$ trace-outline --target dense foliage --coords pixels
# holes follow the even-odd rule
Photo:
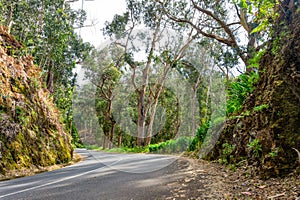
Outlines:
[[[44,0],[40,1],[36,0],[15,0],[11,1],[5,0],[0,0],[0,23],[8,27],[10,33],[14,35],[23,45],[22,55],[31,55],[35,58],[33,62],[42,69],[41,74],[48,90],[52,93],[55,103],[60,110],[67,128],[76,138],[76,132],[72,131],[74,129],[72,121],[72,107],[73,89],[75,85],[75,75],[72,70],[75,68],[75,64],[82,62],[88,53],[90,48],[89,44],[83,42],[81,38],[76,34],[74,29],[83,25],[86,15],[83,10],[72,10],[69,3],[64,0]]]

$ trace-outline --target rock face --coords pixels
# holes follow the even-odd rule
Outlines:
[[[25,53],[21,44],[8,33],[5,27],[0,27],[0,174],[4,174],[10,170],[18,170],[24,168],[30,168],[34,166],[47,166],[55,164],[68,162],[72,156],[71,138],[65,131],[60,119],[58,111],[50,98],[50,94],[44,86],[41,80],[41,70],[33,64],[33,57],[24,57]]]
[[[275,176],[288,174],[296,168],[298,164],[298,157],[296,149],[300,150],[300,25],[300,8],[298,4],[293,1],[285,0],[282,6],[281,13],[274,27],[274,31],[272,39],[269,43],[266,52],[260,62],[260,77],[255,90],[245,103],[244,108],[240,114],[244,117],[231,120],[227,124],[215,148],[210,154],[210,158],[220,158],[224,152],[224,148],[222,144],[227,143],[234,149],[231,155],[227,155],[230,162],[236,163],[246,159],[248,163],[258,167],[257,171],[263,179]],[[242,114],[248,112],[247,116]]]

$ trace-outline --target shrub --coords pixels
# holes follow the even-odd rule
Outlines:
[[[203,142],[206,136],[209,126],[209,122],[206,122],[204,123],[198,128],[196,132],[196,136],[193,139],[189,146],[188,151],[194,151],[198,149],[201,145]]]
[[[180,138],[170,140],[156,144],[152,144],[148,146],[149,152],[162,153],[180,153],[187,150],[187,149],[192,141],[192,138],[190,137],[178,137]]]
[[[254,85],[257,81],[259,76],[257,72],[253,72],[248,74],[243,74],[237,77],[234,81],[229,84],[229,87],[227,93],[228,93],[227,108],[227,114],[236,113],[241,110],[243,102],[244,102],[248,95],[252,93],[254,89]]]

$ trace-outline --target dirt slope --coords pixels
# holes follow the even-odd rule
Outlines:
[[[178,166],[177,180],[172,183],[168,184],[172,195],[161,199],[178,200],[201,200],[205,199],[209,200],[226,199],[246,200],[251,199],[263,200],[270,199],[275,200],[279,199],[284,200],[295,200],[300,199],[300,176],[295,173],[290,174],[284,178],[271,178],[265,181],[261,180],[259,176],[252,176],[250,172],[246,168],[242,168],[231,170],[223,165],[202,160],[189,159],[185,158],[181,158],[176,163]]]

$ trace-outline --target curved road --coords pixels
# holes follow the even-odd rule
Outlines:
[[[147,154],[117,154],[83,150],[78,148],[77,153],[85,157],[84,161],[78,163],[61,169],[43,173],[32,176],[20,178],[12,180],[0,182],[0,200],[15,200],[19,199],[34,200],[46,199],[57,200],[91,200],[95,199],[104,200],[115,200],[158,199],[165,199],[171,196],[170,188],[167,186],[175,182],[178,177],[176,176],[177,168],[176,160],[179,158],[175,156],[170,156]]]

